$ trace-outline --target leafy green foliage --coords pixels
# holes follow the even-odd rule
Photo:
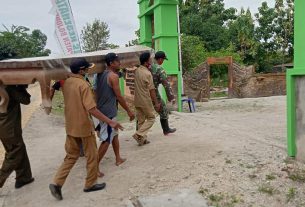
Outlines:
[[[85,52],[89,52],[108,49],[113,49],[119,47],[119,46],[113,44],[109,44],[108,42],[110,35],[110,31],[107,23],[97,19],[96,19],[91,23],[87,23],[83,28],[81,32],[81,37],[82,47]]]
[[[17,26],[13,25],[9,28],[4,25],[5,30],[0,31],[0,60],[4,59],[13,58],[38,57],[36,56],[47,56],[52,52],[48,49],[45,49],[46,44],[47,40],[47,36],[40,31],[36,29],[31,32],[29,28],[22,26]]]
[[[137,38],[128,42],[128,43],[124,45],[127,47],[134,46],[135,45],[139,45],[140,44],[139,40],[140,42],[140,29],[136,30],[135,33]]]
[[[181,38],[182,56],[183,72],[190,71],[200,64],[200,63],[204,62],[208,55],[203,42],[198,36],[192,36],[182,35]]]
[[[250,11],[248,8],[246,11],[242,8],[236,20],[229,23],[229,30],[230,38],[232,43],[236,49],[236,51],[241,57],[243,61],[243,63],[248,64],[253,64],[255,59],[257,44],[254,37],[255,33],[255,25]]]
[[[228,47],[229,43],[228,28],[224,26],[227,21],[232,20],[236,18],[235,14],[236,10],[234,8],[224,9],[224,0],[204,0],[200,1],[196,0],[187,0],[180,5],[181,29],[181,33],[188,35],[192,35],[199,36],[203,40],[208,51],[214,51],[220,49],[224,47]]]
[[[274,8],[268,6],[267,2],[263,2],[258,9],[258,13],[252,15],[249,9],[241,9],[238,13],[236,8],[230,8],[226,9],[224,6],[224,0],[186,0],[184,1],[179,1],[180,10],[182,41],[182,48],[183,66],[184,72],[191,70],[204,61],[206,57],[212,56],[214,57],[233,56],[234,60],[242,64],[255,66],[258,72],[270,72],[275,65],[292,62],[293,58],[293,50],[294,0],[277,0]],[[219,70],[225,72],[224,66],[216,66],[215,74]]]

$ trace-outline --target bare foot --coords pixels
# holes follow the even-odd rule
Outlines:
[[[101,177],[99,178],[104,177],[105,174],[100,171],[96,174],[98,174],[98,177]]]
[[[125,162],[127,159],[120,158],[117,162],[116,160],[116,166],[118,166]]]

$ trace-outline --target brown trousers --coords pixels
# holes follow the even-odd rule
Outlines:
[[[61,166],[58,170],[54,179],[54,184],[61,186],[63,186],[67,177],[70,172],[70,171],[78,159],[79,158],[80,150],[80,144],[84,144],[83,145],[85,156],[87,160],[87,175],[85,184],[85,188],[89,188],[93,186],[96,182],[97,180],[98,166],[97,147],[95,135],[93,135],[89,137],[74,137],[67,135],[65,146],[66,153],[67,153],[65,158],[64,161]]]
[[[144,108],[142,107],[136,107],[136,113],[138,124],[136,134],[141,136],[143,137],[147,136],[147,134],[149,130],[153,125],[155,121],[154,109],[151,107]]]
[[[29,159],[27,154],[26,147],[23,140],[22,135],[16,135],[15,137],[3,138],[1,134],[0,139],[4,147],[6,152],[5,154],[5,158],[2,164],[2,166],[0,170],[0,188],[2,188],[6,180],[14,170],[16,173],[16,181],[23,182],[25,182],[32,178],[32,174]]]

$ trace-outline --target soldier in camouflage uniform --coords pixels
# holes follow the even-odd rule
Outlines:
[[[173,133],[177,130],[175,128],[171,129],[168,124],[169,112],[166,106],[166,104],[159,93],[158,89],[160,84],[162,84],[165,89],[167,97],[170,102],[175,103],[175,98],[173,93],[165,71],[162,66],[164,60],[167,60],[166,54],[162,51],[158,51],[155,55],[155,62],[152,66],[151,70],[153,77],[153,81],[155,86],[157,98],[158,100],[161,104],[161,108],[160,112],[158,112],[160,116],[160,120],[164,135],[168,135],[169,133]]]

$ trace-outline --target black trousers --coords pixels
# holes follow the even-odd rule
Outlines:
[[[21,135],[13,137],[7,138],[0,137],[0,139],[6,151],[4,160],[2,166],[0,170],[0,189],[4,184],[6,180],[14,170],[16,173],[16,181],[25,182],[32,178],[32,174],[29,159],[27,154],[26,147],[23,140],[22,135]]]

